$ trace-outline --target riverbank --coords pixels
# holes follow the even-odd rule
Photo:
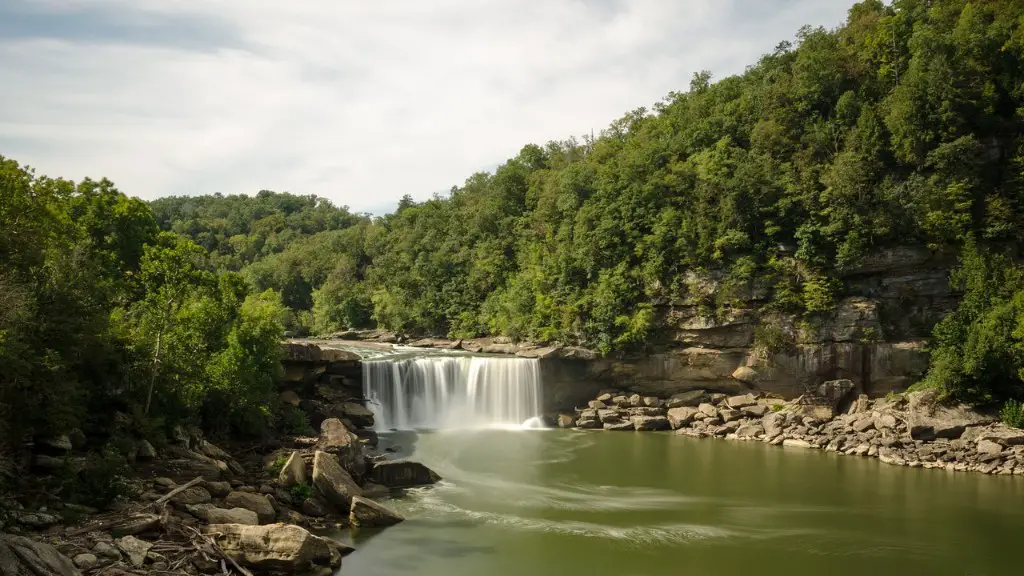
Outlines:
[[[421,464],[378,452],[372,413],[360,404],[359,359],[354,353],[286,343],[280,401],[301,411],[320,434],[269,437],[256,444],[212,443],[196,428],[175,426],[166,442],[156,446],[141,437],[132,449],[131,474],[113,469],[95,469],[104,476],[89,489],[114,489],[120,494],[101,509],[78,505],[72,495],[62,491],[60,478],[77,476],[90,455],[74,448],[79,443],[66,436],[35,444],[31,466],[19,480],[17,492],[0,500],[0,573],[31,576],[115,576],[153,574],[176,575],[221,574],[334,574],[352,548],[318,535],[330,530],[383,528],[405,520],[386,506],[410,487],[437,483],[439,476]]]
[[[845,455],[880,459],[884,464],[1005,475],[1024,475],[1024,430],[1005,426],[993,415],[976,411],[965,405],[948,405],[940,402],[937,390],[925,390],[879,399],[871,399],[864,395],[850,397],[855,385],[847,380],[824,382],[814,394],[805,395],[788,402],[753,392],[735,396],[698,390],[663,398],[621,394],[614,390],[607,391],[573,414],[559,414],[555,423],[558,427],[610,431],[642,431],[673,430],[678,434],[701,438],[718,438],[741,441],[756,441],[793,448],[818,449]]]

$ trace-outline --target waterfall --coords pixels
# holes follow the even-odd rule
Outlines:
[[[531,426],[535,426],[541,410],[539,362],[535,359],[486,357],[435,354],[409,358],[386,358],[363,361],[363,389],[370,408],[374,411],[377,430],[402,429],[456,429],[522,425],[532,418]]]

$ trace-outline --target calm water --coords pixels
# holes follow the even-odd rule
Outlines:
[[[359,532],[351,536],[357,551],[344,560],[343,576],[455,575],[518,576],[701,574],[826,574],[830,575],[937,574],[993,575],[1024,574],[1024,477],[998,477],[887,466],[872,460],[750,443],[692,439],[668,434],[565,431],[496,431],[396,434],[387,439],[438,471],[447,480],[438,486],[410,491],[404,498],[387,503],[408,517],[405,523],[379,532]]]

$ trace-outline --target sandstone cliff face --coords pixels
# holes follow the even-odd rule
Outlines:
[[[366,333],[348,332],[340,337],[404,343],[416,346],[467,350],[474,353],[513,355],[540,359],[547,412],[583,405],[600,390],[614,388],[646,395],[665,396],[696,389],[734,393],[757,389],[791,399],[812,390],[826,380],[851,379],[857,392],[876,397],[904,389],[921,378],[929,362],[925,344],[935,323],[957,306],[958,296],[949,286],[949,271],[955,263],[954,257],[922,248],[904,247],[879,251],[842,276],[843,296],[832,313],[802,319],[773,312],[767,307],[767,292],[752,288],[739,305],[711,317],[701,305],[719,289],[715,275],[692,275],[687,281],[692,298],[658,304],[657,310],[664,321],[663,339],[648,351],[632,355],[602,358],[588,349],[513,342],[506,338],[452,340],[437,338],[407,340],[396,334],[377,331]]]

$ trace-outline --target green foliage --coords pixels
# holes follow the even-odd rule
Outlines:
[[[776,323],[762,323],[755,329],[754,338],[754,348],[761,357],[766,359],[776,355],[792,351],[795,345],[794,338]]]
[[[300,225],[289,214],[331,210],[285,195],[172,200],[173,210],[157,209],[159,223],[194,238],[243,273],[257,291],[273,287],[295,313],[285,328],[300,333],[375,326],[411,333],[466,337],[490,335],[588,345],[606,352],[642,347],[659,333],[664,303],[693,298],[686,279],[699,272],[715,279],[713,292],[695,300],[710,314],[725,312],[757,289],[777,311],[814,316],[830,312],[843,294],[842,273],[854,270],[870,252],[890,244],[958,246],[969,237],[1015,242],[1024,208],[1021,201],[1024,145],[1019,137],[1019,110],[1024,109],[1024,51],[1016,3],[953,0],[937,6],[916,0],[868,1],[852,6],[845,24],[834,30],[807,27],[740,75],[714,82],[706,71],[695,75],[687,92],[674,92],[652,109],[631,110],[596,137],[526,146],[491,174],[474,174],[448,194],[420,202],[405,197],[394,214],[372,220],[346,215],[321,228]]]
[[[270,475],[275,476],[279,475],[282,469],[283,469],[289,458],[289,456],[285,455],[280,455],[272,462],[266,467],[266,470]]]
[[[91,454],[80,470],[74,470],[69,461],[56,476],[61,496],[69,502],[101,508],[105,507],[120,498],[130,498],[136,496],[127,479],[131,471],[124,457],[112,450],[104,450],[101,454]]]
[[[1004,404],[1001,410],[1001,416],[1002,422],[1008,426],[1018,428],[1024,428],[1024,404],[1014,400],[1007,400]]]
[[[315,436],[316,432],[311,425],[308,415],[302,410],[289,404],[285,404],[280,407],[278,428],[286,434],[298,436]]]
[[[290,494],[293,500],[296,504],[300,504],[313,496],[313,488],[309,485],[304,483],[300,483],[293,486],[290,490]]]
[[[952,283],[964,293],[957,309],[947,316],[935,327],[932,363],[923,384],[942,388],[949,396],[972,403],[986,403],[1024,397],[1024,269],[1012,265],[1001,254],[984,251],[970,238],[962,252],[960,268],[953,274]]]

